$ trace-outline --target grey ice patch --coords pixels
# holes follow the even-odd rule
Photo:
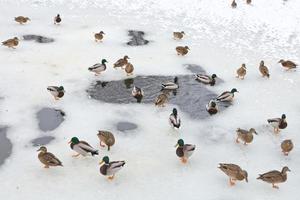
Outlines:
[[[11,141],[7,138],[7,133],[8,127],[0,127],[0,166],[4,164],[5,160],[11,155],[12,151],[12,145]]]
[[[33,40],[39,43],[49,43],[54,42],[54,39],[53,38],[49,38],[44,36],[36,35],[24,35],[23,38],[25,40]]]
[[[51,141],[55,139],[55,137],[51,136],[44,136],[34,139],[30,142],[33,144],[31,145],[35,147],[49,144]]]
[[[150,42],[149,41],[144,39],[144,37],[145,33],[142,31],[130,30],[129,29],[128,34],[131,38],[129,42],[127,42],[127,45],[132,46],[137,46],[146,45]]]
[[[39,122],[39,128],[43,131],[51,131],[57,128],[64,120],[65,113],[62,111],[57,109],[49,108],[42,108],[42,109],[38,111],[36,115]]]
[[[130,122],[122,121],[123,122],[118,122],[116,125],[117,130],[125,132],[125,131],[129,131],[137,129],[138,126],[135,124]]]

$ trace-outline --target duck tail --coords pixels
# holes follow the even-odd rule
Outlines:
[[[99,155],[98,150],[91,152],[92,156],[97,155]]]
[[[108,151],[110,151],[110,145],[106,146],[108,147]]]
[[[258,178],[257,176],[258,181],[260,179],[262,179],[262,175],[260,173]]]

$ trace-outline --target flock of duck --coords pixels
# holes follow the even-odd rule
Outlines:
[[[237,180],[240,181],[244,180],[248,183],[248,173],[238,165],[230,163],[220,163],[219,167],[229,178],[230,185],[234,185]],[[109,179],[113,179],[116,173],[125,165],[125,161],[110,161],[109,156],[104,156],[99,164],[101,165],[100,169],[100,173]],[[71,149],[77,153],[72,157],[85,156],[89,154],[93,156],[98,154],[98,150],[94,148],[88,143],[73,136],[69,142]],[[274,188],[278,188],[277,184],[287,181],[287,172],[291,170],[286,166],[280,171],[274,170],[259,175],[259,179],[271,184]],[[226,91],[210,101],[206,106],[207,112],[212,115],[218,113],[218,102],[231,102],[234,98],[234,94],[239,91],[234,88],[230,91]],[[162,93],[158,95],[155,101],[155,106],[164,106],[168,101],[168,96],[169,92],[179,89],[178,79],[176,76],[173,82],[162,83]],[[39,151],[38,158],[45,168],[49,168],[49,166],[63,166],[61,161],[53,154],[47,151],[46,146],[42,146],[37,150]],[[185,144],[184,139],[178,139],[176,146],[176,155],[181,159],[182,163],[186,163],[197,147],[192,144]],[[253,134],[257,134],[255,129],[246,130],[239,128],[236,131],[236,143],[242,142],[245,146],[253,141]],[[112,132],[100,130],[97,135],[100,141],[100,147],[107,147],[108,152],[115,143],[115,138]],[[285,129],[287,126],[286,115],[282,114],[279,118],[268,119],[267,121],[274,129],[275,134],[279,133],[280,129]],[[129,57],[126,55],[114,63],[113,67],[125,69],[126,75],[133,75],[134,66],[128,61]],[[203,74],[196,74],[194,79],[200,82],[211,86],[215,85],[217,76],[216,74],[209,75]],[[47,89],[57,101],[64,96],[65,91],[63,86],[49,86]],[[87,69],[92,72],[97,76],[106,70],[107,59],[102,59],[101,63],[97,63]],[[169,123],[174,128],[179,129],[181,125],[181,121],[176,108],[175,107],[169,117]],[[281,144],[281,148],[284,155],[288,155],[294,146],[292,140],[284,140]],[[10,48],[15,48],[19,43],[19,39],[15,37],[1,43]],[[260,61],[259,70],[262,76],[269,78],[270,76],[268,68],[265,66],[264,61]],[[134,86],[132,92],[132,96],[138,99],[143,97],[144,93],[141,87]],[[297,65],[293,62],[288,60],[280,60],[281,65],[288,70],[294,69]],[[244,79],[246,75],[246,65],[244,63],[236,72],[237,78]],[[175,49],[178,55],[185,56],[190,50],[188,46],[179,46]],[[26,23],[31,20],[27,17],[20,16],[15,18],[15,21],[21,24]],[[104,38],[104,31],[94,34],[95,42],[101,42]],[[173,36],[175,40],[182,40],[185,34],[182,30],[181,32],[174,32]],[[62,20],[59,14],[54,19],[54,24],[60,24]],[[247,3],[251,3],[251,0],[247,0]]]

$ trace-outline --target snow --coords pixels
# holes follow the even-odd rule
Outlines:
[[[1,185],[0,190],[0,199],[12,200],[17,199],[93,199],[97,198],[110,199],[206,199],[211,200],[222,199],[226,200],[245,199],[294,199],[299,193],[298,189],[300,158],[298,128],[300,106],[299,99],[299,70],[287,72],[277,63],[280,59],[290,59],[300,63],[300,22],[300,3],[295,0],[284,1],[254,0],[252,6],[248,6],[244,1],[237,1],[238,5],[237,9],[231,9],[230,1],[208,0],[174,0],[148,1],[126,0],[97,0],[93,1],[83,0],[34,0],[11,1],[1,0],[0,7],[1,42],[15,36],[21,37],[26,34],[37,34],[54,38],[55,43],[41,44],[30,41],[22,41],[16,50],[0,47],[1,67],[0,96],[0,126],[9,126],[7,136],[13,143],[13,154],[0,168]],[[220,113],[205,120],[194,120],[179,110],[182,126],[178,132],[169,128],[168,119],[173,107],[169,105],[161,109],[156,108],[152,105],[114,105],[93,100],[88,97],[86,91],[91,83],[96,80],[118,80],[126,78],[124,71],[112,69],[112,63],[127,54],[135,68],[134,75],[172,75],[188,73],[182,64],[200,64],[209,74],[215,73],[224,80],[222,84],[209,88],[218,94],[236,87],[239,91],[231,107]],[[30,141],[43,135],[35,118],[36,112],[44,107],[51,107],[63,110],[66,114],[65,121],[56,129],[47,134],[57,137],[47,147],[49,151],[55,154],[63,163],[64,167],[44,169],[37,158],[37,148],[31,146]],[[116,143],[109,152],[101,148],[98,157],[72,158],[73,152],[67,143],[73,135],[87,141],[94,147],[100,148],[96,134],[99,129],[112,131],[116,138]],[[249,183],[240,182],[234,187],[228,186],[228,179],[217,167],[219,162],[236,163],[249,172]],[[256,179],[257,175],[273,169],[279,170],[286,165],[291,169],[286,183],[280,185],[280,190],[273,189],[270,185]],[[109,181],[99,173],[99,162],[104,155],[108,155],[111,160],[125,160],[126,164],[118,173],[114,181]],[[179,138],[197,146],[187,165],[181,164],[175,153],[174,145]],[[148,46],[130,47],[124,45],[128,40],[127,32],[130,28],[146,32],[145,39],[151,41]],[[248,146],[235,144],[235,130],[240,127],[246,129],[255,128],[258,134]],[[288,127],[277,136],[272,133],[272,128],[267,125],[267,118],[280,117],[284,112],[287,116]],[[108,69],[98,78],[86,69],[103,58],[109,61]],[[56,103],[45,88],[49,85],[63,85],[67,94]],[[115,124],[120,121],[129,121],[138,125],[138,129],[125,134],[116,130]],[[281,153],[280,144],[285,139],[292,139],[296,146],[287,158]],[[260,77],[258,69],[259,61],[263,59],[270,72],[270,80]],[[177,45],[188,45],[191,50],[187,57],[178,57],[174,51]],[[235,78],[235,71],[242,63],[246,63],[247,74],[244,81]],[[31,21],[25,25],[19,25],[13,21],[14,17],[21,15],[30,17]],[[92,34],[101,30],[106,33],[102,44],[95,43]],[[186,37],[181,41],[173,41],[172,31],[186,31]],[[62,14],[62,25],[54,26],[52,20],[57,13]]]

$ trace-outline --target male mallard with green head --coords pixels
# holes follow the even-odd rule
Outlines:
[[[19,41],[18,37],[13,37],[15,38],[9,39],[7,40],[2,42],[2,45],[7,46],[7,47],[15,49],[16,45],[17,47],[19,43]]]
[[[106,34],[102,31],[98,32],[100,33],[95,33],[94,36],[96,42],[99,42],[100,41],[101,43],[104,37],[104,34]]]
[[[28,22],[26,21],[30,21],[30,18],[22,16],[17,16],[19,17],[15,17],[15,21],[22,25],[26,23]]]
[[[111,145],[112,147],[115,143],[115,138],[113,134],[111,132],[107,131],[99,130],[97,135],[100,141],[100,146],[103,147],[107,146],[109,152]],[[102,143],[106,144],[104,145]]]
[[[98,150],[95,149],[90,145],[86,142],[81,140],[81,142],[77,137],[73,137],[69,142],[70,146],[70,148],[76,152],[77,152],[77,154],[72,156],[73,157],[78,157],[80,155],[85,156],[89,153],[91,153],[92,156],[97,155],[98,155]]]
[[[169,117],[169,121],[170,125],[174,128],[179,128],[181,124],[181,120],[179,116],[176,108],[173,108],[173,110]]]
[[[187,54],[189,50],[190,50],[188,46],[177,46],[176,49],[177,55],[179,55],[183,56]]]
[[[181,40],[185,34],[184,31],[180,31],[182,32],[173,32],[173,36],[175,40]]]
[[[229,178],[229,183],[231,186],[235,185],[235,181],[241,181],[245,179],[246,182],[248,182],[248,174],[246,170],[242,170],[241,167],[235,164],[233,164],[219,163],[219,167],[218,168],[226,174]]]
[[[277,133],[279,133],[280,129],[285,129],[287,126],[286,115],[284,114],[282,114],[281,118],[277,118],[269,119],[267,120],[270,125],[274,128],[274,132]]]
[[[114,64],[113,68],[114,66],[114,68],[121,67],[122,68],[127,65],[128,61],[128,59],[130,59],[126,54],[124,57],[120,59],[115,63]]]
[[[282,151],[284,154],[284,155],[288,156],[289,152],[292,151],[292,150],[294,146],[294,145],[292,141],[293,140],[288,139],[286,140],[285,140],[281,143],[281,147]]]
[[[177,89],[179,88],[178,81],[178,77],[175,77],[173,82],[170,81],[162,84],[162,90],[172,90]]]
[[[129,62],[125,65],[125,71],[127,74],[127,76],[132,75],[133,75],[134,68],[132,64]]]
[[[60,24],[62,20],[60,16],[60,14],[56,14],[58,15],[54,17],[54,24]]]
[[[101,63],[97,63],[92,66],[88,68],[88,70],[95,73],[95,76],[97,76],[101,74],[101,72],[105,71],[107,67],[106,65],[107,61],[106,59],[102,59]]]
[[[285,182],[287,179],[287,172],[290,172],[290,169],[286,166],[282,168],[281,172],[276,170],[270,171],[266,173],[262,174],[259,174],[259,177],[256,179],[259,179],[265,182],[270,183],[271,183],[273,188],[279,189],[279,188],[276,184]]]
[[[197,81],[202,82],[200,83],[208,84],[212,86],[214,86],[216,82],[217,75],[216,74],[212,74],[211,76],[203,74],[199,74],[195,75]]]
[[[207,105],[206,104],[206,109],[209,114],[212,115],[216,114],[217,113],[219,109],[217,104],[216,101],[212,100],[211,99]]]
[[[216,99],[218,101],[224,102],[228,102],[232,101],[234,97],[234,93],[237,92],[238,92],[236,88],[234,88],[230,91],[226,91],[219,95]]]
[[[197,146],[190,144],[185,144],[183,140],[181,139],[180,139],[176,142],[178,143],[174,146],[177,148],[176,151],[176,155],[181,159],[182,163],[187,163],[188,158],[192,155],[195,150],[195,147]]]
[[[64,96],[65,91],[63,86],[58,86],[60,87],[56,86],[48,86],[47,89],[53,96],[55,99],[56,100],[58,100]]]
[[[246,65],[245,64],[241,64],[243,65],[237,70],[237,74],[236,78],[241,78],[243,80],[246,74]]]
[[[245,145],[252,142],[253,140],[253,133],[257,135],[257,133],[255,129],[254,128],[250,128],[249,132],[248,130],[241,129],[239,127],[236,131],[237,134],[236,143],[239,143],[239,139],[240,140],[245,143],[243,144]]]
[[[260,63],[259,70],[263,77],[267,76],[265,77],[269,78],[270,76],[269,71],[267,67],[264,65],[264,61],[261,61]]]
[[[286,61],[282,59],[277,63],[281,63],[282,67],[286,68],[287,70],[294,69],[297,67],[297,66],[298,65],[293,62],[289,60],[286,60]]]
[[[47,148],[45,146],[41,146],[37,151],[41,152],[38,154],[38,158],[43,165],[44,163],[44,168],[49,168],[49,166],[63,166],[61,161],[53,154],[49,152],[47,152]]]
[[[108,156],[104,156],[102,160],[99,164],[100,165],[101,165],[100,169],[100,173],[105,176],[108,176],[108,179],[111,180],[113,179],[115,175],[120,169],[124,167],[125,163],[125,161],[114,161],[110,162]]]

